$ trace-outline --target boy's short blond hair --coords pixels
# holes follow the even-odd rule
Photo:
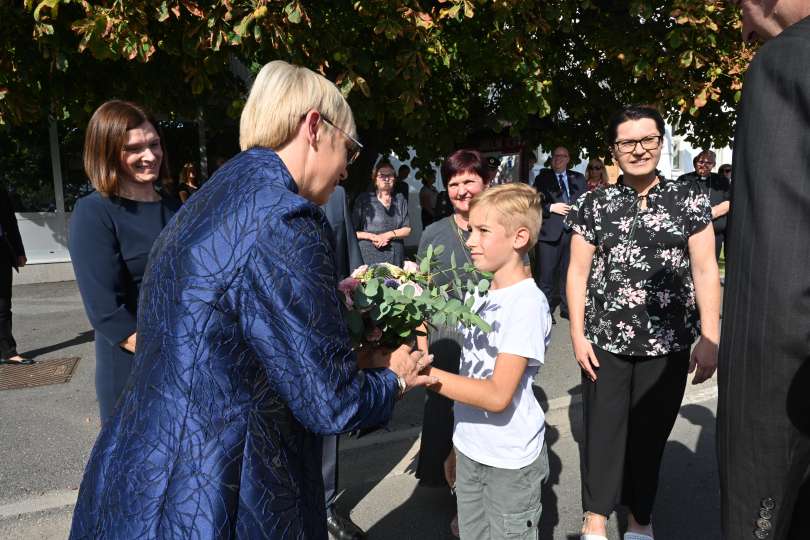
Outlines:
[[[240,119],[240,146],[243,151],[258,146],[278,149],[293,138],[303,117],[311,110],[317,110],[324,118],[356,139],[356,128],[352,112],[347,102],[335,85],[324,77],[304,67],[294,65],[279,60],[268,63],[261,69],[254,82]],[[332,128],[325,123],[326,129]]]
[[[485,207],[496,210],[498,217],[498,222],[511,233],[521,227],[526,227],[531,235],[526,247],[527,251],[533,248],[537,242],[542,221],[542,210],[540,196],[534,188],[522,183],[509,183],[492,187],[482,192],[473,199],[470,204],[470,211],[476,208]]]

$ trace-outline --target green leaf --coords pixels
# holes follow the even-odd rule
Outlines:
[[[434,315],[432,319],[432,323],[436,325],[444,325],[446,321],[446,316],[443,312],[439,312],[435,314]]]
[[[447,303],[445,308],[447,312],[452,313],[456,313],[462,309],[463,305],[457,298],[451,298]]]
[[[489,290],[490,286],[490,282],[486,279],[482,279],[478,284],[478,289],[479,293],[483,294],[487,292]]]
[[[365,294],[371,297],[375,296],[379,290],[380,283],[377,278],[372,278],[365,284],[364,289]]]
[[[433,254],[436,256],[438,256],[442,254],[445,250],[445,246],[442,244],[440,244],[436,246],[436,247]]]
[[[455,252],[451,252],[450,259],[450,266],[451,268],[455,268],[456,266],[456,261]]]

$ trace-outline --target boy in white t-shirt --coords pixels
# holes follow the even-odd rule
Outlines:
[[[541,509],[541,485],[549,473],[544,436],[544,415],[532,390],[533,379],[542,363],[550,332],[551,318],[547,301],[524,266],[524,256],[536,243],[541,221],[541,208],[538,193],[528,185],[515,183],[492,187],[472,200],[469,220],[471,235],[467,243],[477,270],[494,273],[488,295],[475,297],[474,309],[493,329],[488,334],[476,328],[464,330],[464,341],[459,376],[432,367],[425,370],[440,380],[431,389],[455,401],[453,441],[457,455],[456,482],[459,529],[462,540],[514,538],[537,538]]]

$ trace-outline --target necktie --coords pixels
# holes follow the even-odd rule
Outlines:
[[[561,192],[563,196],[564,203],[570,203],[570,197],[568,189],[565,182],[563,178],[563,174],[561,172],[558,176],[558,180]]]

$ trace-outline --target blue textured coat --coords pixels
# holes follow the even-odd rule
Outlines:
[[[141,289],[138,319],[138,345],[132,380],[114,416],[102,429],[87,466],[74,515],[70,538],[150,539],[271,538],[326,539],[326,532],[321,471],[321,435],[388,422],[397,390],[396,376],[388,370],[358,372],[341,312],[328,225],[320,208],[298,195],[296,185],[275,152],[257,148],[241,153],[227,164],[178,212],[155,243]]]

